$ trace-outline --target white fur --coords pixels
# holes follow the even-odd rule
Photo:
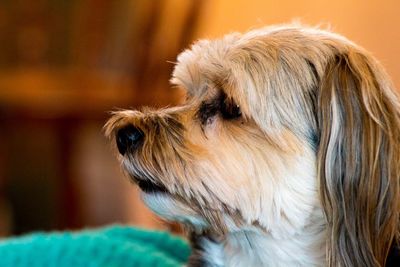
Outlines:
[[[155,213],[166,220],[179,222],[190,226],[199,231],[209,226],[208,224],[192,210],[188,207],[181,203],[173,199],[169,196],[163,193],[142,193],[142,198],[146,205]]]

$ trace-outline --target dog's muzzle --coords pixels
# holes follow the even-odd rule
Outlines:
[[[118,150],[121,155],[124,155],[127,151],[131,151],[135,150],[139,147],[142,142],[144,138],[144,133],[139,129],[132,125],[128,125],[123,128],[119,129],[116,135],[116,141]]]
[[[139,148],[142,144],[145,137],[143,131],[136,127],[132,125],[127,125],[117,131],[115,138],[116,138],[116,142],[119,153],[123,156],[127,153],[133,152]],[[155,183],[148,179],[135,177],[134,179],[136,184],[141,188],[141,190],[147,193],[158,192],[167,192],[167,189],[163,186]]]

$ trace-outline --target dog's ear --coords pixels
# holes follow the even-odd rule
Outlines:
[[[379,64],[371,56],[355,48],[339,53],[328,62],[317,93],[317,118],[319,135],[318,160],[318,175],[321,197],[328,224],[327,241],[327,258],[330,266],[383,266],[392,242],[397,238],[399,226],[399,191],[400,157],[399,153],[400,125],[398,100],[390,81]]]

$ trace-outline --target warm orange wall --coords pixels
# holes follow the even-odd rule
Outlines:
[[[300,1],[288,0],[208,0],[197,36],[198,38],[211,37],[216,37],[231,31],[242,31],[259,26],[289,22],[296,18],[304,23],[314,25],[322,23],[326,25],[330,24],[333,30],[346,36],[373,53],[386,68],[400,90],[400,0],[394,0],[321,0],[304,0]]]

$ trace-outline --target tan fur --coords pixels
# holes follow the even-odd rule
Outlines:
[[[321,193],[329,224],[332,229],[332,234],[328,239],[332,266],[350,266],[357,262],[364,266],[378,266],[383,265],[393,240],[396,236],[399,223],[399,190],[398,186],[399,176],[399,143],[400,137],[398,105],[393,95],[392,89],[376,64],[365,52],[350,49],[344,54],[336,56],[328,65],[321,85],[319,122],[321,126],[321,141],[319,153],[319,174],[321,178]]]
[[[166,188],[169,194],[160,195],[175,206],[175,219],[196,229],[196,221],[221,243],[226,266],[245,264],[255,265],[304,266],[383,266],[392,243],[398,234],[399,218],[399,137],[399,102],[389,78],[378,63],[368,53],[345,38],[327,31],[294,25],[263,28],[243,34],[230,34],[218,40],[198,42],[180,55],[171,82],[187,91],[187,101],[178,107],[159,110],[117,111],[105,126],[108,136],[114,136],[118,130],[130,124],[141,129],[145,136],[142,146],[121,157],[122,166],[134,180],[147,179]],[[238,104],[242,115],[234,119],[225,119],[217,101],[222,92],[227,103]],[[246,246],[257,249],[251,259],[240,253]],[[293,249],[299,249],[305,255],[289,255]],[[213,112],[214,107],[218,110],[211,117],[202,111]]]

